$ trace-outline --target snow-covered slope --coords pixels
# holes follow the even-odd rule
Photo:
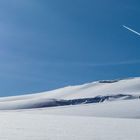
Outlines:
[[[26,95],[9,97],[0,98],[0,110],[21,109],[27,109],[38,108],[49,107],[69,105],[87,104],[103,102],[108,101],[127,100],[134,99],[139,99],[140,95],[140,78],[128,78],[130,79],[114,80],[110,81],[104,80],[86,84],[77,86],[70,86],[63,88],[51,91],[35,94]]]
[[[0,98],[0,101],[20,100],[25,99],[38,98],[42,97],[43,98],[47,97],[48,98],[65,99],[69,99],[84,98],[88,98],[97,96],[102,95],[108,95],[125,94],[132,94],[139,95],[140,93],[140,78],[138,77],[136,78],[132,78],[117,80],[104,80],[90,83],[76,86],[70,86],[54,90],[36,94],[25,95],[19,96],[10,97]]]
[[[24,111],[22,112],[12,112],[0,113],[0,140],[119,140],[139,140],[140,138],[140,132],[139,134],[140,126],[140,120],[138,119],[125,119],[107,118],[103,118],[75,116],[64,116],[50,115],[42,114],[40,111],[39,113],[36,109],[36,114],[30,113],[32,112],[25,113]]]
[[[5,140],[46,140],[66,140],[64,139],[71,140],[119,140],[140,140],[140,134],[139,132],[140,128],[140,112],[139,108],[140,104],[140,78],[128,78],[130,79],[112,80],[113,81],[104,80],[86,84],[77,86],[71,86],[51,91],[40,93],[27,95],[8,97],[0,98],[0,139]]]
[[[38,112],[48,115],[47,114],[55,115],[72,116],[88,116],[93,117],[91,116],[98,117],[102,117],[119,118],[135,118],[140,119],[140,110],[139,108],[140,104],[140,100],[127,100],[123,101],[107,102],[102,103],[90,104],[82,104],[74,106],[63,106],[50,108],[44,109],[46,108],[38,109],[37,108]],[[26,112],[31,112],[35,114],[36,114],[36,110],[32,109],[33,110],[23,110]]]
[[[140,94],[140,78],[130,78],[132,79],[128,79],[109,81],[100,81],[82,85],[76,86],[71,86],[55,90],[42,93],[27,95],[11,97],[0,98],[0,109],[20,109],[37,108],[54,106],[69,105],[74,104],[85,103],[100,102],[106,100],[128,99],[132,99],[139,98]]]

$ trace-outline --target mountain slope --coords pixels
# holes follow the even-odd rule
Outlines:
[[[26,95],[9,97],[0,98],[0,139],[5,140],[31,140],[29,139],[38,140],[47,140],[45,139],[54,140],[86,140],[125,140],[140,140],[140,134],[139,132],[140,128],[140,112],[139,108],[140,104],[140,78],[130,78],[132,79],[112,80],[104,80],[82,85],[76,86],[71,86],[55,90],[42,93]]]
[[[134,99],[139,99],[140,97],[140,78],[128,78],[130,79],[114,80],[110,81],[104,80],[91,83],[77,86],[71,86],[51,91],[35,94],[26,95],[9,97],[0,98],[0,108],[1,110],[22,109],[26,109],[39,108],[48,107],[72,105],[97,103],[107,101],[127,100]]]

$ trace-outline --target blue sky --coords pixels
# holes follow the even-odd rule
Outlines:
[[[63,86],[80,84],[102,79],[109,79],[129,77],[140,76],[140,36],[133,33],[122,27],[122,25],[125,25],[139,32],[140,32],[140,19],[139,21],[140,13],[140,2],[137,0],[84,0],[10,0],[0,1],[0,96],[5,96],[39,92],[58,88]]]

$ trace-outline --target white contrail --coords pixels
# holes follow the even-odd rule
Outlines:
[[[140,36],[140,33],[124,25],[123,26],[123,27],[136,34]]]

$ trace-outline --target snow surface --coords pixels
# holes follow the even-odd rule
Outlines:
[[[135,118],[140,119],[140,110],[139,108],[140,104],[140,100],[126,100],[124,101],[106,102],[105,103],[87,104],[72,106],[74,105],[69,106],[51,107],[53,108],[43,109],[38,109],[38,113],[39,112],[46,114],[59,115],[76,116],[86,116],[103,117],[120,118]],[[32,109],[34,110],[25,110],[23,111],[35,113],[36,115],[36,110]]]
[[[108,80],[104,80],[86,84],[77,86],[71,86],[51,91],[35,94],[26,95],[9,97],[0,98],[0,140],[54,140],[95,140],[140,140],[140,112],[139,108],[140,104],[140,78],[130,78],[128,79]]]
[[[65,116],[49,115],[41,114],[40,112],[36,112],[36,114],[20,112],[12,112],[10,113],[0,113],[0,139],[3,140],[119,140],[139,140],[140,138],[140,132],[139,134],[140,126],[140,120],[138,119],[125,119],[103,118],[90,117],[70,116]]]

